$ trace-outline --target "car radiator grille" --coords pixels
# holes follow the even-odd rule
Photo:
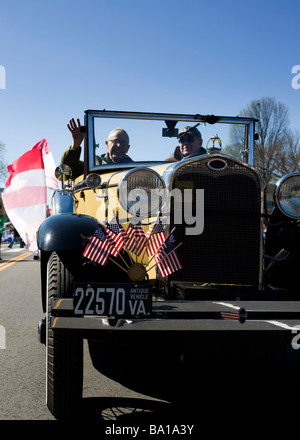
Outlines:
[[[209,283],[258,285],[259,279],[261,236],[261,182],[259,177],[253,169],[238,162],[226,158],[226,170],[210,169],[207,163],[212,160],[209,156],[204,156],[201,160],[190,163],[177,169],[173,178],[171,189],[178,188],[193,188],[193,216],[196,212],[195,199],[195,189],[204,189],[204,231],[199,235],[186,235],[186,226],[191,227],[190,225],[174,223],[174,200],[171,201],[171,213],[170,230],[175,226],[174,235],[177,243],[183,243],[177,250],[184,268],[169,276],[170,281],[205,282]],[[184,220],[184,210],[182,206],[182,216]]]

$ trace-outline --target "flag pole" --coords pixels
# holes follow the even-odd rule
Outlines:
[[[148,239],[147,237],[147,241],[149,240],[153,232],[154,228],[155,225],[159,217],[159,213],[153,225],[150,233]],[[141,264],[143,264],[144,258],[147,248],[147,243],[146,241],[145,247],[142,258]]]
[[[126,269],[123,267],[110,257],[109,256],[109,260],[116,264],[117,266],[127,273],[128,273]],[[129,268],[128,265],[127,267]]]
[[[127,253],[128,253],[131,263],[134,264],[134,261],[131,255],[130,256],[130,252],[126,246],[125,244],[124,247],[124,248]]]

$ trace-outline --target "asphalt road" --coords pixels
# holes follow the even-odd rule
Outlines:
[[[120,368],[110,370],[109,377],[102,375],[98,366],[103,366],[97,355],[97,344],[85,342],[84,385],[82,415],[87,420],[104,423],[184,423],[188,421],[195,423],[200,428],[205,421],[243,421],[248,422],[260,420],[275,421],[284,418],[292,423],[296,420],[298,404],[299,386],[296,379],[299,374],[298,362],[294,363],[291,369],[279,364],[239,362],[229,364],[221,362],[202,363],[170,364],[164,360],[167,349],[160,353],[152,346],[143,345],[130,351],[121,350],[114,363]],[[2,259],[0,268],[0,420],[18,420],[49,421],[54,420],[45,403],[45,346],[41,345],[37,337],[37,324],[43,315],[40,298],[39,261],[35,261],[27,251],[16,246],[11,251],[2,245]]]

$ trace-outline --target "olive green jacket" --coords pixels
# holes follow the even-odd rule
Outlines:
[[[83,161],[80,161],[81,147],[72,150],[71,146],[63,153],[61,160],[61,164],[65,164],[71,167],[72,173],[72,178],[75,179],[83,174]],[[114,164],[109,157],[108,153],[106,153],[95,157],[95,165],[99,165]],[[129,156],[125,155],[125,156],[120,163],[133,162],[133,161]]]

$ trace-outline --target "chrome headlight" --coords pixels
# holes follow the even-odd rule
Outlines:
[[[300,219],[300,173],[293,173],[285,176],[276,183],[274,190],[274,200],[276,205],[281,212],[285,215],[293,219]]]
[[[118,187],[118,195],[119,201],[123,209],[133,215],[138,215],[144,217],[150,216],[158,212],[165,200],[165,185],[163,180],[158,173],[148,168],[140,168],[134,169],[126,173],[120,181]]]
[[[88,187],[94,189],[98,188],[100,186],[101,182],[101,178],[98,174],[94,173],[90,173],[86,178],[86,182]]]
[[[73,189],[74,193],[81,191],[85,189],[95,189],[99,187],[101,183],[101,178],[98,174],[94,173],[87,175],[86,179],[74,185]]]

